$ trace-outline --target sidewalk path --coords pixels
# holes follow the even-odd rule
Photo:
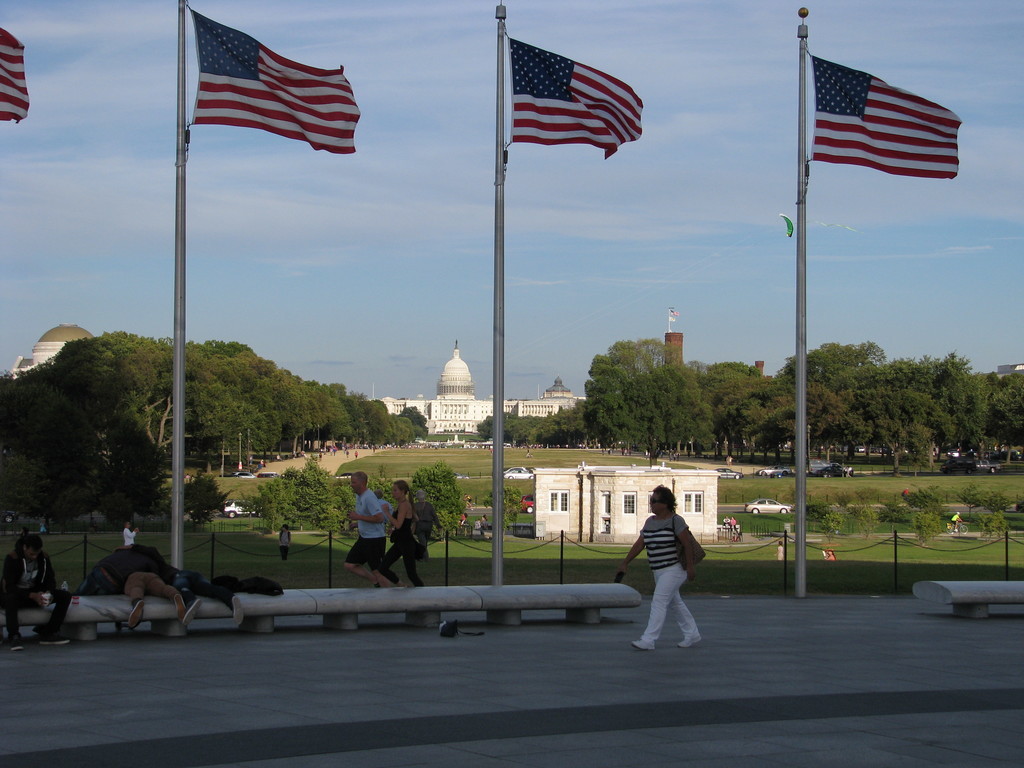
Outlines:
[[[0,743],[0,768],[186,768],[212,766],[259,768],[361,766],[442,766],[449,768],[780,768],[784,766],[903,768],[1018,766],[1024,717],[1024,669],[1019,660],[1024,607],[997,607],[989,620],[956,619],[947,608],[903,597],[752,598],[688,597],[704,640],[692,649],[675,648],[678,633],[668,630],[654,653],[630,648],[646,622],[650,601],[637,608],[609,611],[600,625],[569,625],[554,613],[529,614],[521,626],[484,625],[482,613],[446,615],[484,636],[444,638],[436,630],[405,626],[399,616],[362,617],[358,631],[329,631],[313,616],[280,620],[273,635],[241,634],[230,620],[196,622],[183,640],[136,632],[101,631],[99,640],[46,648],[29,641],[23,653],[0,652],[0,694],[8,701],[36,701],[31,707],[8,707]]]

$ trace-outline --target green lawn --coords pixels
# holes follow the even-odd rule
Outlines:
[[[1009,542],[941,537],[923,547],[910,537],[901,537],[894,547],[892,538],[838,537],[832,542],[809,540],[807,554],[807,589],[809,593],[846,594],[908,594],[915,581],[937,579],[1004,579],[1008,573],[1010,579],[1024,579],[1024,539],[1016,535]],[[342,563],[352,539],[329,539],[321,533],[295,533],[289,561],[280,561],[275,536],[241,532],[217,534],[185,534],[185,566],[210,575],[228,574],[241,578],[260,574],[291,588],[338,586],[363,587],[368,584],[345,573]],[[598,583],[611,581],[627,547],[611,545],[581,545],[568,541],[535,542],[508,538],[504,546],[504,583]],[[777,540],[766,539],[725,546],[710,545],[695,582],[685,588],[690,593],[731,595],[751,594],[778,595],[794,588],[794,544],[790,540],[785,573],[777,555]],[[91,535],[84,551],[82,534],[50,535],[45,542],[60,579],[67,578],[73,589],[86,569],[120,543],[120,535]],[[448,541],[447,583],[451,585],[486,584],[491,582],[491,543],[465,539]],[[444,585],[446,578],[445,542],[431,544],[431,560],[420,564],[420,574],[428,585]],[[654,585],[642,556],[631,565],[625,582],[649,595]],[[156,546],[163,552],[169,552],[169,534],[140,535],[140,542]],[[820,555],[823,547],[834,549],[838,560],[826,563]]]

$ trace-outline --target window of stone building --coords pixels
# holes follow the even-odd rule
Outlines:
[[[611,494],[608,492],[601,492],[601,518],[600,522],[601,528],[601,533],[606,534],[611,534]]]
[[[623,494],[623,515],[636,515],[637,509],[637,494],[634,492],[631,492]]]
[[[679,498],[679,508],[678,513],[685,516],[687,514],[698,516],[703,516],[703,492],[696,492],[692,491],[682,493]]]
[[[565,490],[559,490],[557,491],[551,491],[550,495],[551,509],[550,507],[551,512],[563,512],[567,513],[569,510],[569,491]]]

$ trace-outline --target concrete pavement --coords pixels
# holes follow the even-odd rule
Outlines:
[[[522,627],[487,626],[479,613],[449,616],[484,636],[443,638],[434,630],[405,627],[398,616],[375,617],[354,632],[324,630],[312,617],[280,621],[273,635],[242,635],[229,620],[195,622],[188,638],[169,639],[142,632],[101,633],[99,640],[45,648],[30,641],[22,653],[0,650],[0,690],[7,705],[0,737],[0,766],[179,768],[187,766],[430,766],[488,768],[543,766],[570,768],[698,766],[985,766],[1019,764],[1024,713],[1024,671],[1020,660],[1024,607],[1001,607],[987,620],[956,619],[943,607],[904,597],[723,598],[697,597],[688,600],[705,640],[691,649],[675,648],[678,630],[666,630],[656,652],[633,651],[628,642],[641,634],[649,606],[608,612],[599,626],[568,625],[554,614],[530,614]]]

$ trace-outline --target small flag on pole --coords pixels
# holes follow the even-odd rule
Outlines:
[[[613,155],[621,144],[636,140],[641,134],[642,101],[627,84],[600,71],[510,38],[513,97],[512,142],[524,142],[548,145],[582,143],[605,149],[605,158]]]
[[[957,132],[961,122],[957,115],[937,104],[890,85],[871,75],[812,56],[816,96],[815,132],[812,159],[826,162],[862,165],[892,174],[936,178],[954,178],[958,173]]]
[[[671,308],[668,311],[668,321],[670,324],[676,321],[679,316],[678,312]]]
[[[0,29],[0,120],[12,120],[17,122],[26,117],[29,106],[29,97],[25,79],[24,66],[24,46],[6,30]]]
[[[193,123],[226,125],[257,128],[282,136],[308,142],[315,149],[336,153],[354,153],[354,130],[360,114],[343,68],[327,70],[304,65],[277,55],[250,36],[212,21],[193,11],[199,60],[200,78]]]

